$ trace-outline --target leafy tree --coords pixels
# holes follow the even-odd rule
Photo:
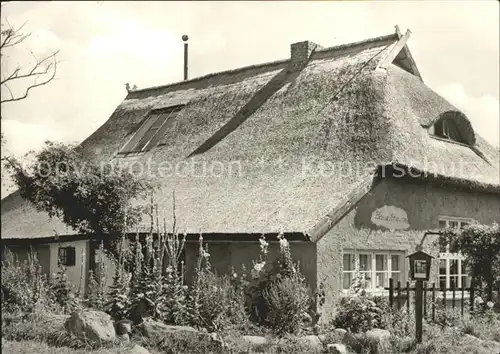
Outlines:
[[[465,263],[470,269],[473,280],[485,283],[489,301],[493,299],[493,290],[496,285],[500,283],[500,226],[494,222],[492,225],[471,224],[460,230],[450,228],[445,230],[439,238],[438,243],[442,246],[450,245],[450,252],[460,252],[465,258]]]
[[[72,146],[58,143],[46,142],[42,150],[34,155],[33,161],[25,165],[15,158],[11,157],[6,159],[6,165],[22,197],[31,202],[37,209],[48,213],[50,217],[58,216],[63,222],[82,234],[88,234],[104,242],[104,247],[109,250],[118,259],[118,241],[122,234],[139,222],[142,218],[143,206],[131,206],[131,200],[140,198],[147,195],[151,190],[151,185],[145,178],[137,178],[129,171],[115,164],[107,163],[98,164],[84,159],[78,149]]]

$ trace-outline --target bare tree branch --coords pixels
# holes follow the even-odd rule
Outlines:
[[[23,69],[18,66],[9,74],[2,74],[0,82],[0,86],[9,92],[10,98],[1,97],[0,103],[4,103],[18,101],[22,100],[28,97],[29,92],[33,89],[47,84],[54,79],[57,72],[57,66],[58,62],[56,56],[60,52],[58,50],[40,59],[30,50],[30,52],[35,62],[29,69]],[[27,22],[17,28],[13,27],[5,18],[5,22],[2,26],[0,48],[0,54],[2,58],[5,56],[4,49],[14,47],[22,42],[32,34],[30,33],[23,33],[22,30]],[[24,89],[24,93],[16,96],[12,92],[10,84],[16,81],[31,78],[34,80]],[[37,82],[43,77],[44,78],[41,82]],[[2,29],[5,25],[6,29]]]

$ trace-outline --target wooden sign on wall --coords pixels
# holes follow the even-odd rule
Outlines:
[[[393,206],[384,206],[377,209],[372,213],[371,220],[375,225],[384,227],[391,230],[405,230],[409,228],[409,224],[407,215],[406,211],[400,208]]]

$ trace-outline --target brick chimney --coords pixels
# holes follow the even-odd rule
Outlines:
[[[309,41],[304,41],[291,44],[291,55],[289,69],[290,71],[294,71],[299,70],[305,66],[309,62],[310,57],[314,50],[324,48],[319,45]]]

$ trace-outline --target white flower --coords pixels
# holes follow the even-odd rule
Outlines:
[[[233,273],[233,277],[236,278],[237,278],[237,273]]]
[[[263,271],[262,270],[265,264],[264,262],[258,262],[260,263],[255,263],[254,266],[254,270],[257,272]]]
[[[210,253],[209,255],[208,251],[202,249],[202,257],[207,259],[210,257]]]
[[[266,242],[264,237],[261,237],[259,240],[261,252],[264,254],[267,254],[268,252],[268,245],[270,245]]]
[[[494,306],[494,303],[490,301],[489,300],[486,304],[490,309]]]
[[[480,304],[484,303],[483,299],[481,297],[477,297],[475,301],[476,303]]]
[[[277,238],[279,238],[280,247],[281,249],[285,249],[288,248],[289,244],[287,240],[287,239],[282,236]]]

